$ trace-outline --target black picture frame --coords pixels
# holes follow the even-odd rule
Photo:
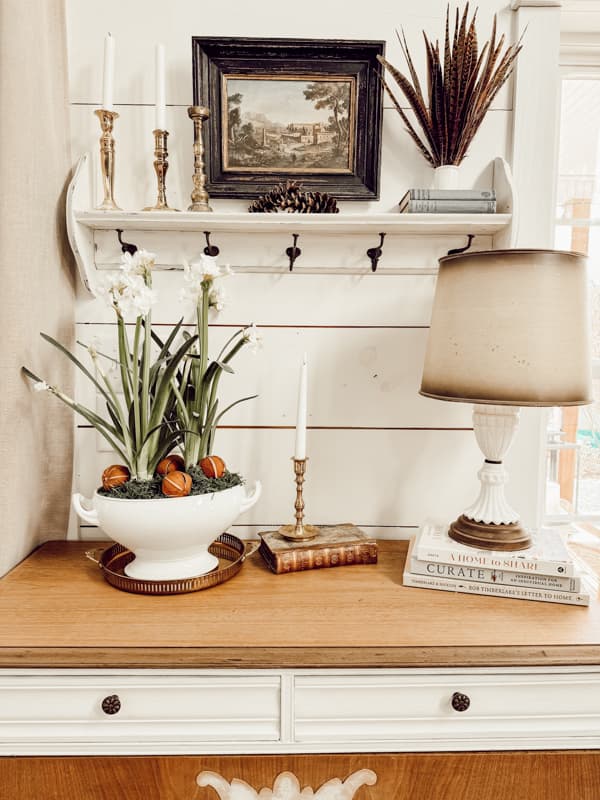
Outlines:
[[[380,41],[202,37],[192,37],[193,103],[210,108],[210,116],[204,127],[206,151],[205,160],[209,194],[214,197],[253,198],[270,190],[274,184],[291,179],[300,181],[305,189],[326,191],[339,199],[370,200],[379,198],[383,96],[381,80],[382,69],[376,57],[385,53],[385,43]],[[336,134],[336,154],[344,148],[338,159],[342,164],[332,161],[321,167],[310,164],[293,169],[276,163],[257,168],[234,163],[235,158],[289,160],[288,146],[279,144],[300,133],[310,133],[313,141],[300,150],[318,150],[329,135],[321,123],[311,123],[313,130],[298,128],[292,119],[285,136],[278,130],[268,134],[264,123],[260,145],[251,137],[253,149],[248,156],[231,155],[225,145],[229,120],[227,103],[233,97],[224,90],[236,80],[243,87],[245,81],[271,80],[279,82],[289,80],[299,85],[294,90],[301,89],[304,77],[308,81],[339,82],[338,90],[346,97],[347,119],[341,119],[347,130]],[[272,155],[269,136],[275,142],[274,146],[285,155]]]

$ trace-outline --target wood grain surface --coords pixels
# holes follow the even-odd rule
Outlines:
[[[91,543],[47,542],[0,581],[0,666],[131,667],[317,667],[422,666],[575,665],[600,663],[600,609],[597,599],[587,608],[501,598],[465,595],[402,587],[402,573],[408,543],[399,541],[379,541],[379,564],[278,575],[272,574],[256,552],[232,581],[199,593],[168,597],[145,597],[121,592],[106,584],[99,568],[84,556]]]
[[[196,786],[196,775],[204,769],[217,772],[230,781],[234,778],[245,780],[254,788],[271,787],[274,779],[280,772],[289,771],[297,776],[301,785],[316,789],[331,777],[343,779],[356,770],[368,767],[379,776],[376,785],[359,789],[354,797],[358,800],[597,800],[600,781],[600,754],[588,751],[572,751],[564,753],[549,752],[371,755],[367,754],[335,755],[211,757],[77,758],[13,758],[0,760],[0,797],[13,800],[113,800],[120,798],[138,800],[217,800],[215,790]]]

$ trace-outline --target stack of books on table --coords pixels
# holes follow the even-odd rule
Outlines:
[[[598,581],[587,565],[567,548],[563,533],[555,528],[543,528],[534,534],[532,547],[522,551],[502,551],[480,550],[455,542],[448,536],[447,527],[426,523],[410,543],[403,578],[404,585],[439,590],[587,606],[598,590]]]
[[[494,190],[445,190],[409,189],[400,201],[399,206],[400,213],[496,213],[496,195]]]

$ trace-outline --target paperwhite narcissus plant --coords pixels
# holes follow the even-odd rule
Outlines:
[[[116,359],[99,352],[95,347],[78,342],[86,351],[93,365],[91,370],[52,337],[42,334],[43,338],[63,352],[92,383],[106,403],[107,416],[103,416],[77,402],[24,367],[24,372],[33,382],[34,390],[54,394],[97,429],[128,467],[132,479],[150,481],[159,462],[176,448],[181,450],[187,468],[196,464],[212,450],[217,423],[229,409],[250,397],[245,397],[220,411],[217,394],[222,372],[233,372],[229,364],[238,351],[248,344],[254,350],[259,340],[255,325],[240,329],[228,340],[215,359],[210,358],[208,348],[208,319],[210,310],[221,311],[224,305],[224,291],[213,284],[215,280],[231,273],[231,269],[219,267],[214,258],[203,255],[197,260],[185,265],[183,298],[195,304],[195,329],[193,333],[184,330],[182,318],[163,342],[152,328],[151,311],[158,298],[152,286],[152,272],[155,262],[154,254],[139,249],[135,254],[124,253],[119,269],[104,276],[98,283],[98,292],[115,312],[117,320],[118,355]],[[126,320],[135,321],[131,341]],[[118,381],[110,377],[111,368],[117,366]]]

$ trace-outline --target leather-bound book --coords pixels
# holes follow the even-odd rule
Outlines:
[[[353,524],[340,524],[340,525],[320,526],[320,533],[312,539],[298,542],[286,539],[276,531],[260,533],[261,543],[259,551],[272,571],[278,574],[311,569],[377,563],[377,542]]]

